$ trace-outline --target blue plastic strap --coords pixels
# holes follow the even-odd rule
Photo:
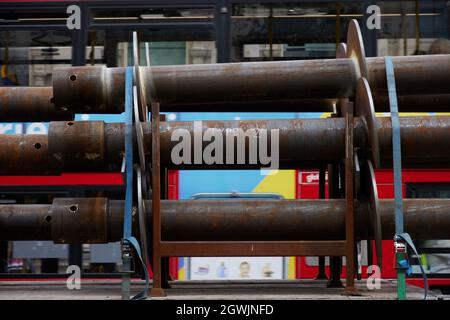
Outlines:
[[[133,67],[127,67],[125,77],[125,164],[126,184],[125,205],[124,220],[123,239],[124,243],[131,245],[137,253],[144,271],[145,277],[145,286],[143,290],[132,298],[135,300],[139,300],[146,299],[149,285],[149,274],[145,263],[142,258],[141,250],[138,242],[135,237],[132,236],[132,217],[133,195]]]
[[[404,232],[403,210],[402,193],[402,178],[401,155],[400,128],[395,80],[393,64],[391,57],[387,56],[385,59],[387,83],[390,107],[392,127],[393,164],[394,176],[395,213],[395,226],[396,234],[400,234]]]
[[[385,60],[387,84],[390,108],[392,128],[393,165],[394,177],[395,214],[395,228],[396,232],[395,239],[401,238],[411,247],[415,254],[419,257],[419,255],[409,234],[404,232],[403,205],[402,196],[402,178],[401,155],[401,144],[400,125],[398,108],[397,96],[394,69],[391,56],[386,56]],[[424,300],[427,297],[428,285],[426,274],[419,258],[419,264],[424,280]]]
[[[133,185],[133,135],[132,131],[133,125],[133,71],[133,67],[127,67],[125,77],[125,163],[126,183],[125,206],[123,230],[123,238],[127,239],[131,237],[132,218]]]
[[[137,240],[135,237],[131,236],[131,237],[124,239],[124,241],[133,246],[138,255],[140,261],[142,266],[143,271],[144,269],[145,281],[145,286],[143,290],[133,297],[133,300],[143,300],[147,298],[149,285],[149,276],[148,272],[147,267],[142,257],[141,249]]]

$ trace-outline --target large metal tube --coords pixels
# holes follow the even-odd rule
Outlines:
[[[450,55],[446,54],[440,55],[405,56],[397,57],[392,58],[394,66],[395,78],[397,94],[401,96],[404,95],[429,94],[449,94],[448,84],[450,80]],[[387,86],[385,66],[385,61],[384,57],[367,58],[368,79],[373,97],[387,97]]]
[[[226,101],[267,100],[300,98],[332,98],[349,95],[356,80],[354,64],[351,59],[338,59],[334,60],[310,60],[271,62],[165,66],[155,67],[140,67],[143,85],[148,101],[152,98],[156,98],[162,105],[179,102],[188,103],[202,103]],[[97,105],[110,109],[123,108],[124,96],[124,68],[108,68],[100,66],[87,67],[59,68],[54,71],[53,77],[54,99],[57,106],[64,105],[69,105],[73,108]],[[116,99],[108,99],[112,96]]]
[[[450,108],[450,94],[413,94],[407,95],[397,96],[399,112],[449,112]],[[377,95],[373,96],[375,111],[378,112],[390,112],[389,99],[387,95]]]
[[[51,218],[50,205],[26,205],[4,204],[0,206],[0,236],[2,239],[19,240],[51,240]]]
[[[3,174],[16,173],[22,172],[28,174],[36,173],[43,172],[41,173],[51,172],[51,168],[48,168],[49,162],[48,139],[47,135],[33,134],[28,135],[14,134],[3,134],[0,139],[0,143],[2,150],[0,150],[0,165],[5,169],[0,169]]]
[[[338,99],[352,94],[356,78],[352,60],[348,59],[315,60],[198,65],[152,67],[152,78],[148,67],[141,68],[144,89],[147,99],[155,98],[161,103],[161,111],[201,111],[230,112],[243,111],[330,112]],[[60,68],[55,70],[53,87],[0,87],[1,121],[44,121],[69,120],[73,119],[73,113],[121,113],[124,109],[124,68],[107,68],[102,66]],[[449,90],[445,84],[449,82],[450,64],[450,55],[433,55],[432,59],[428,56],[393,57],[395,69],[399,109],[403,112],[447,112],[450,106],[450,97]],[[385,74],[384,58],[367,58],[368,76],[376,111],[380,112],[389,111]]]
[[[264,142],[259,134],[264,128],[271,136],[270,129],[279,130],[279,168],[317,168],[321,165],[338,161],[344,157],[345,135],[345,124],[342,118],[320,119],[268,120],[248,121],[203,121],[201,127],[202,135],[209,129],[217,130],[222,138],[221,144],[223,153],[223,163],[206,164],[203,157],[198,164],[194,158],[194,137],[196,133],[194,122],[161,122],[160,128],[161,140],[161,165],[168,168],[185,169],[246,169],[266,167],[271,164],[263,164],[259,155],[254,164],[249,163],[249,138],[241,137],[241,141],[245,141],[245,163],[239,164],[236,158],[238,145],[237,138],[227,142],[227,131],[232,136],[239,131],[250,133],[249,129],[256,130],[249,136],[254,137],[254,146]],[[110,171],[119,170],[123,160],[124,142],[124,126],[120,123],[109,123],[85,121],[71,122],[51,122],[48,135],[3,135],[0,140],[0,174],[23,174],[52,173],[66,171]],[[449,140],[450,117],[441,116],[437,117],[400,117],[403,166],[411,168],[430,167],[448,167],[450,163],[450,138]],[[381,167],[388,168],[392,167],[392,134],[390,118],[377,118],[377,129],[380,145]],[[191,151],[190,163],[174,164],[171,154],[175,145],[179,144],[178,139],[171,140],[176,129],[186,131]],[[368,151],[369,147],[366,136],[366,127],[363,119],[355,118],[354,127],[355,146],[359,148],[361,152]],[[144,146],[148,156],[151,151],[151,133],[149,124],[143,124]],[[234,151],[234,162],[226,163],[227,143],[231,143]],[[211,142],[203,141],[199,136],[200,155],[204,152],[206,147]],[[271,145],[269,137],[265,142],[271,155]]]
[[[303,60],[268,62],[252,62],[242,63],[140,67],[142,82],[148,101],[154,98],[163,105],[203,104],[216,103],[242,103],[246,101],[261,101],[294,100],[309,98],[329,99],[347,97],[352,95],[357,79],[353,59],[328,59],[326,60]],[[67,67],[55,69],[53,77],[54,101],[57,106],[69,107],[74,110],[82,108],[86,109],[95,107],[101,110],[123,110],[124,96],[124,68],[107,68],[103,66]],[[398,95],[407,95],[450,94],[447,84],[450,82],[450,55],[434,55],[432,56],[393,57]],[[367,58],[367,62],[369,83],[376,99],[384,99],[387,95],[384,58]]]
[[[123,105],[114,110],[82,107],[65,110],[67,107],[57,109],[51,102],[53,95],[53,87],[0,87],[0,103],[2,107],[0,111],[1,120],[5,122],[74,120],[74,113],[123,113]],[[210,103],[174,103],[161,105],[161,112],[208,112],[212,110],[219,112],[334,112],[338,99],[283,99],[281,100],[246,101],[226,101]],[[401,112],[447,112],[450,108],[450,94],[429,94],[425,95],[417,94],[398,96],[398,107]],[[384,95],[376,95],[374,98],[375,112],[389,112],[389,98]]]
[[[239,101],[241,102],[231,101],[225,101],[210,103],[182,103],[164,104],[160,105],[162,112],[235,112],[335,112],[337,103],[337,99],[293,99],[289,100],[285,99],[279,100]]]
[[[215,201],[207,200],[196,203],[200,200],[186,201],[163,201],[161,205],[162,211],[162,231],[163,239],[172,240],[216,240],[220,239],[235,240],[324,240],[343,239],[345,234],[345,200],[262,200],[258,201],[240,200],[229,200]],[[450,226],[449,199],[406,199],[402,202],[404,206],[405,228],[414,239],[447,239],[450,235]],[[393,239],[395,231],[394,206],[394,200],[379,200],[378,210],[381,218],[382,234],[383,239]],[[357,202],[355,209],[355,233],[358,238],[365,239],[372,234],[367,203]]]
[[[235,102],[226,101],[210,103],[190,103],[192,104],[183,103],[165,104],[161,105],[161,110],[167,112],[211,112],[212,109],[215,112],[309,112],[334,112],[338,103],[338,99],[333,99],[305,99],[250,101]],[[402,95],[397,97],[397,101],[400,112],[448,112],[450,109],[450,94],[412,94],[408,95]],[[375,112],[390,112],[389,100],[388,95],[377,95],[373,97]]]
[[[53,92],[52,87],[9,87],[0,87],[0,118],[2,122],[22,122],[45,121],[72,120],[73,116],[72,112],[62,107],[57,109],[52,102]]]
[[[445,164],[450,161],[450,153],[445,148],[449,147],[446,141],[449,141],[448,128],[450,118],[444,117],[426,117],[400,117],[401,131],[402,164],[407,167],[413,164],[413,167],[449,167]],[[377,118],[378,135],[380,148],[380,157],[382,166],[388,168],[392,168],[392,130],[390,118]],[[433,159],[438,160],[435,164]]]
[[[228,200],[161,200],[162,240],[184,241],[257,240],[332,240],[343,239],[345,234],[345,200],[336,199],[330,200]],[[59,199],[51,205],[0,205],[0,240],[52,240],[63,243],[75,243],[79,241],[89,243],[99,243],[120,240],[123,223],[124,202],[119,200],[109,200],[102,198],[75,198],[71,199]],[[450,235],[450,199],[404,199],[405,230],[415,239],[448,239]],[[393,200],[380,200],[378,208],[381,219],[382,233],[383,239],[392,239],[395,233],[394,204]],[[358,201],[355,205],[355,224],[356,236],[362,240],[372,235],[369,216],[369,205]],[[95,217],[89,223],[87,220],[57,219],[57,215]],[[146,205],[149,211],[146,221],[151,221],[151,204],[149,200]],[[91,231],[80,228],[90,223]],[[104,230],[100,238],[98,230]]]

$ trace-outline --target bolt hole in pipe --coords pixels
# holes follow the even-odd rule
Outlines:
[[[47,222],[51,222],[52,219],[50,215],[48,215],[45,217],[45,221]]]
[[[76,205],[71,205],[69,208],[70,211],[72,212],[76,212],[78,208],[78,206]]]
[[[35,149],[39,150],[42,146],[40,143],[35,143],[34,146]]]
[[[73,75],[70,75],[69,79],[72,81],[74,81],[78,78],[77,77],[75,74],[71,74]]]
[[[67,121],[67,126],[73,126],[74,124],[74,122],[70,121],[68,123]]]

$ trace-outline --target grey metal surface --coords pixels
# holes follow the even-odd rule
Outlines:
[[[90,244],[90,263],[121,263],[121,251],[120,242],[113,242],[115,243],[97,244]]]
[[[53,241],[13,241],[13,258],[23,258],[27,259],[36,258],[55,258],[66,259],[68,255],[68,245],[60,244],[54,244]]]

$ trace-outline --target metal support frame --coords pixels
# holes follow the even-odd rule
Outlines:
[[[170,262],[168,257],[163,257],[162,260],[162,286],[164,289],[169,288],[171,287],[169,281],[169,280],[173,280],[172,279],[170,272]],[[161,180],[161,200],[164,199],[168,199],[168,172],[167,168],[161,168],[160,178]],[[160,115],[160,121],[164,121],[165,119],[164,115]]]
[[[346,131],[345,129],[346,135],[345,168],[345,186],[346,208],[346,240],[347,244],[346,249],[346,292],[350,294],[356,292],[354,279],[355,275],[355,250],[356,246],[355,239],[355,223],[354,200],[354,176],[355,178],[354,169],[354,152],[353,137],[354,133],[353,110],[353,103],[346,101],[345,111]]]
[[[341,270],[342,266],[342,260],[341,256],[345,255],[346,251],[345,249],[345,253],[340,256],[336,255],[330,255],[330,275],[329,280],[327,283],[327,287],[334,288],[339,288],[344,287],[340,279]],[[332,199],[336,198],[340,198],[339,177],[339,164],[330,164],[328,167],[328,190],[329,198]]]
[[[162,285],[161,258],[173,256],[267,256],[280,255],[287,256],[291,255],[306,256],[332,256],[337,257],[346,256],[350,264],[347,273],[347,286],[349,291],[354,292],[354,266],[355,248],[354,237],[353,180],[353,118],[351,110],[346,117],[346,160],[347,189],[347,199],[346,222],[346,231],[345,240],[331,241],[161,241],[160,193],[159,156],[159,134],[152,134],[152,154],[153,216],[153,264],[154,278],[152,296],[161,296],[165,295]],[[152,103],[152,132],[159,133],[159,105]],[[333,270],[340,270],[339,266]],[[341,282],[338,275],[337,281]]]
[[[326,185],[326,169],[327,168],[323,167],[319,169],[319,199],[325,199],[326,197],[326,189],[325,191]],[[316,277],[317,281],[318,280],[328,279],[325,270],[325,257],[323,256],[319,256],[318,259],[318,273]]]
[[[201,241],[161,241],[161,190],[162,182],[161,178],[160,147],[160,105],[155,100],[154,92],[150,92],[152,144],[151,161],[152,209],[152,224],[153,286],[151,292],[151,296],[164,296],[167,279],[166,267],[163,258],[173,256],[248,256],[294,255],[305,256],[333,256],[333,271],[332,282],[340,281],[339,276],[340,266],[336,265],[338,257],[340,262],[342,256],[347,256],[347,292],[352,293],[354,289],[355,235],[354,224],[354,195],[353,191],[354,183],[354,165],[353,134],[354,128],[352,104],[345,99],[341,101],[341,114],[345,114],[345,186],[346,204],[345,227],[345,240],[331,241]],[[364,57],[358,44],[362,45],[357,37],[359,30],[354,21],[349,32],[355,40],[350,44],[349,56],[360,64],[364,61]],[[134,38],[135,79],[142,108],[146,108],[148,96],[143,95],[141,80],[142,82],[141,70],[138,64],[138,55],[137,40]],[[150,84],[153,78],[151,69],[147,68],[150,73]],[[339,184],[338,179],[334,179],[335,183]],[[354,54],[357,58],[353,58],[350,54]],[[339,176],[339,168],[335,172]],[[224,10],[225,15],[229,10]]]

